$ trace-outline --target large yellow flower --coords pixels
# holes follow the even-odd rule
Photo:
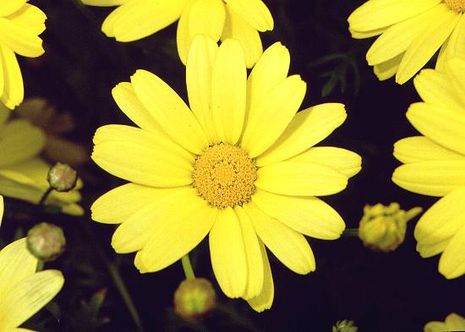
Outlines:
[[[17,54],[27,57],[37,57],[43,54],[44,50],[42,46],[42,40],[37,36],[45,30],[45,25],[46,15],[38,8],[27,3],[27,0],[6,0],[0,2],[0,101],[11,110],[22,102],[24,95],[24,89],[22,76],[20,68],[15,55]]]
[[[450,313],[446,318],[444,322],[438,321],[432,321],[426,324],[424,328],[424,332],[433,332],[456,331],[465,331],[465,319],[461,316],[455,313]]]
[[[374,66],[374,71],[380,80],[388,79],[395,75],[397,83],[403,84],[415,75],[432,57],[440,48],[436,68],[442,69],[444,62],[456,55],[465,56],[465,18],[463,14],[465,10],[465,0],[369,0],[353,12],[348,18],[349,26],[353,38],[366,38],[381,35],[370,48],[366,56],[369,65]]]
[[[44,132],[39,128],[34,126],[26,120],[22,119],[9,119],[11,112],[0,106],[0,194],[6,196],[24,200],[33,203],[38,203],[42,196],[49,186],[47,180],[47,176],[50,165],[39,157],[40,152],[43,150],[46,140]],[[48,197],[45,203],[49,205],[61,206],[63,212],[74,215],[83,215],[83,209],[77,203],[81,198],[78,190],[74,190],[69,192],[59,192],[53,191]],[[78,186],[82,186],[81,181]]]
[[[186,63],[189,46],[196,34],[207,34],[216,41],[228,38],[238,39],[244,48],[247,67],[251,67],[258,59],[262,53],[262,43],[258,32],[272,30],[274,24],[272,16],[265,4],[260,0],[161,0],[157,1],[149,0],[81,0],[85,4],[99,6],[120,6],[107,17],[102,26],[102,30],[108,37],[112,37],[121,42],[128,42],[140,39],[153,34],[171,24],[179,19],[177,30],[177,40],[178,52],[182,62]]]
[[[38,261],[26,248],[26,239],[23,238],[8,245],[0,251],[0,332],[23,331],[31,331],[24,329],[17,328],[22,324],[55,297],[62,287],[64,282],[63,274],[57,270],[48,270],[36,272]]]
[[[407,117],[412,124],[423,136],[408,137],[397,142],[394,147],[395,158],[406,164],[397,168],[393,174],[393,181],[403,188],[416,193],[432,196],[443,197],[430,208],[420,219],[416,226],[414,234],[417,241],[417,250],[422,257],[429,257],[442,253],[439,263],[439,271],[447,278],[455,278],[465,273],[465,211],[463,207],[465,203],[465,86],[465,60],[453,59],[446,63],[444,72],[428,69],[421,72],[414,80],[417,91],[425,102],[413,103],[407,112]]]
[[[112,245],[119,254],[137,251],[134,264],[142,273],[160,270],[175,262],[190,251],[208,234],[213,271],[224,293],[231,298],[246,298],[255,310],[260,311],[270,307],[273,299],[273,284],[270,267],[264,245],[285,265],[296,273],[305,274],[315,270],[314,256],[303,234],[322,239],[337,239],[346,225],[335,210],[316,197],[337,193],[346,187],[348,178],[360,171],[361,158],[349,150],[332,147],[313,147],[344,122],[346,113],[342,104],[323,104],[306,109],[296,114],[305,95],[306,85],[298,75],[287,76],[290,60],[288,50],[278,42],[265,51],[247,79],[243,52],[238,40],[227,39],[218,48],[213,39],[199,35],[193,42],[186,68],[186,78],[190,109],[174,91],[158,77],[144,70],[137,70],[129,82],[120,83],[112,91],[119,108],[141,128],[119,125],[107,125],[98,129],[94,138],[93,160],[106,171],[131,182],[102,195],[91,207],[93,220],[113,224],[122,223],[113,235]]]

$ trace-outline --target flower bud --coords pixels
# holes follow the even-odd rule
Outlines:
[[[400,209],[399,203],[391,203],[388,207],[378,203],[374,206],[366,205],[364,208],[364,214],[360,222],[359,229],[359,238],[363,241],[364,245],[372,249],[387,252],[395,250],[405,239],[406,228],[407,222],[420,213],[421,213],[422,209],[418,207],[413,208],[407,211]]]
[[[69,165],[58,162],[50,168],[48,173],[47,180],[51,188],[59,192],[67,192],[71,190],[76,186],[77,180],[77,172]]]
[[[181,282],[174,294],[174,308],[176,313],[187,320],[195,320],[204,316],[214,308],[216,304],[216,295],[212,285],[207,279],[201,278],[195,278],[193,279],[186,279]]]
[[[338,321],[334,324],[332,328],[332,332],[356,332],[358,331],[358,327],[353,324],[355,324],[353,321],[349,320],[341,320],[343,321]]]
[[[26,241],[28,250],[38,259],[44,261],[50,261],[54,260],[61,255],[65,248],[66,240],[61,228],[53,224],[43,222],[36,225],[29,230]]]

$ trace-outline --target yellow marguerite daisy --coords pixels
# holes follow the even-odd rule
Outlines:
[[[417,250],[422,257],[429,257],[442,253],[439,263],[439,272],[449,279],[459,277],[465,273],[465,212],[463,208],[465,201],[465,86],[465,61],[455,58],[446,63],[444,72],[430,69],[422,71],[414,80],[417,91],[425,102],[413,103],[407,111],[407,117],[412,124],[423,136],[409,137],[394,143],[394,156],[405,164],[397,168],[393,174],[393,181],[403,188],[416,193],[442,198],[423,214],[416,226],[414,234],[417,241]]]
[[[119,254],[137,251],[134,263],[141,273],[158,271],[170,265],[192,250],[208,234],[213,271],[222,290],[231,298],[244,297],[256,311],[261,311],[271,306],[274,291],[270,267],[264,245],[285,265],[296,273],[306,274],[316,269],[314,256],[303,234],[322,239],[337,239],[345,227],[343,220],[335,210],[316,197],[337,193],[346,187],[348,179],[361,169],[361,158],[349,150],[332,147],[313,147],[344,122],[346,115],[343,104],[320,104],[297,113],[306,92],[306,85],[297,74],[288,77],[290,57],[287,49],[277,42],[264,52],[247,79],[244,55],[240,43],[232,39],[225,40],[219,48],[213,40],[205,36],[198,36],[193,42],[186,68],[186,79],[190,109],[176,93],[158,77],[144,70],[137,70],[129,82],[120,83],[113,90],[113,97],[120,108],[139,128],[121,125],[107,125],[98,129],[94,138],[93,161],[110,173],[131,182],[102,195],[91,207],[93,220],[111,224],[122,223],[113,234],[112,245]]]
[[[433,332],[456,331],[465,331],[465,318],[455,313],[450,313],[446,318],[444,322],[436,321],[432,321],[426,324],[424,328],[424,332]]]
[[[149,0],[81,0],[84,4],[96,6],[120,6],[107,17],[102,26],[102,31],[109,37],[114,37],[117,41],[126,42],[137,40],[151,35],[173,23],[179,19],[177,30],[177,43],[178,51],[181,61],[186,64],[188,51],[193,38],[198,34],[207,34],[216,41],[232,38],[239,40],[244,48],[246,63],[247,67],[252,67],[261,55],[263,50],[259,33],[273,29],[274,24],[272,16],[266,5],[260,0],[161,0],[157,1]]]
[[[38,261],[26,248],[26,238],[22,238],[9,244],[0,251],[0,332],[23,331],[31,331],[18,327],[40,310],[44,306],[54,298],[61,289],[64,283],[64,278],[61,272],[57,270],[48,270],[36,272]]]
[[[368,51],[366,58],[369,65],[374,66],[374,72],[380,80],[385,80],[395,76],[396,83],[403,84],[415,75],[432,57],[440,49],[436,65],[436,69],[441,69],[447,60],[457,55],[465,56],[465,18],[463,14],[465,10],[465,0],[369,0],[353,12],[348,18],[349,28],[353,38],[362,39],[380,35]]]
[[[27,3],[27,0],[5,0],[0,2],[0,99],[3,104],[12,110],[22,102],[24,95],[24,89],[22,76],[20,68],[16,58],[16,54],[27,57],[37,57],[43,54],[42,40],[38,37],[45,29],[45,25],[46,15],[38,8]]]
[[[44,193],[48,188],[47,176],[50,165],[39,157],[39,155],[45,146],[46,140],[44,132],[39,128],[32,125],[29,121],[22,119],[9,119],[11,112],[0,106],[0,194],[34,203],[38,203]],[[77,204],[81,197],[78,190],[73,190],[69,192],[60,192],[52,191],[45,203],[49,205],[61,206],[63,212],[73,215],[83,215],[83,208]],[[82,185],[81,181],[78,187]]]

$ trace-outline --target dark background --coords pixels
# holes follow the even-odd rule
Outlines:
[[[345,237],[335,241],[309,240],[317,259],[317,271],[306,276],[296,275],[270,255],[275,285],[275,299],[272,309],[261,314],[255,313],[244,301],[227,299],[220,291],[211,270],[207,245],[203,242],[193,255],[196,274],[213,281],[220,301],[219,309],[198,324],[185,323],[174,315],[172,309],[173,292],[183,279],[181,265],[177,263],[160,272],[140,276],[132,263],[133,255],[115,255],[109,244],[114,227],[91,222],[89,215],[79,218],[48,214],[24,203],[7,199],[5,219],[18,219],[18,211],[33,211],[32,218],[4,223],[3,239],[10,242],[16,232],[26,230],[37,221],[52,221],[63,227],[68,241],[68,250],[59,260],[47,266],[62,269],[66,279],[65,287],[53,303],[28,323],[28,327],[48,331],[137,331],[110,276],[109,266],[118,266],[142,319],[145,331],[329,331],[336,320],[353,319],[361,331],[422,331],[424,324],[431,320],[442,320],[451,312],[463,313],[464,278],[447,281],[437,270],[438,258],[422,259],[416,251],[413,230],[416,219],[409,223],[405,243],[394,252],[387,254],[374,252],[364,247],[358,238]],[[379,83],[364,59],[365,53],[373,40],[351,40],[346,21],[348,15],[364,1],[286,0],[268,0],[267,4],[274,16],[275,30],[262,34],[264,46],[280,41],[289,48],[291,55],[291,74],[299,73],[309,86],[302,108],[329,101],[346,103],[349,118],[323,144],[349,148],[363,156],[363,169],[342,193],[323,198],[344,216],[348,228],[357,227],[365,204],[399,202],[405,210],[417,205],[427,209],[436,199],[409,193],[395,186],[390,180],[392,172],[399,163],[392,157],[392,145],[398,139],[417,134],[404,117],[409,104],[419,100],[411,81],[400,87],[391,80]],[[99,126],[110,123],[129,123],[128,119],[119,111],[110,94],[111,88],[121,81],[127,81],[137,68],[147,69],[161,77],[182,96],[186,97],[184,67],[177,58],[174,25],[140,41],[124,44],[105,37],[100,31],[101,22],[110,12],[109,8],[84,7],[77,1],[36,0],[31,2],[47,13],[47,30],[42,34],[46,54],[38,59],[20,58],[25,83],[26,97],[44,96],[61,111],[68,111],[74,115],[77,129],[68,137],[86,146],[91,151],[93,134]],[[82,203],[86,210],[97,197],[123,182],[105,173],[90,161],[78,170],[85,183]],[[97,318],[107,317],[111,320],[97,328],[86,306],[92,294],[101,289],[107,289],[106,297]]]

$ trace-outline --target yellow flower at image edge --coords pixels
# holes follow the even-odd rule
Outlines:
[[[415,86],[419,94],[424,101],[412,104],[407,111],[407,117],[411,124],[423,135],[405,138],[394,144],[394,156],[405,164],[395,170],[392,178],[395,183],[404,189],[420,194],[442,198],[424,213],[415,227],[414,235],[417,241],[417,250],[422,257],[429,257],[442,253],[439,263],[439,272],[449,279],[459,277],[465,273],[465,211],[463,207],[465,203],[465,101],[464,97],[465,87],[465,60],[453,59],[445,63],[445,71],[423,70],[414,80]]]
[[[198,34],[207,34],[216,41],[231,38],[239,40],[244,48],[246,65],[250,68],[258,60],[263,50],[259,33],[273,29],[274,24],[273,19],[266,5],[260,0],[161,0],[157,1],[147,0],[81,0],[84,4],[96,6],[119,6],[103,21],[102,30],[108,37],[114,37],[117,41],[126,42],[137,40],[151,35],[173,23],[179,19],[177,30],[177,44],[179,56],[185,65],[187,58],[188,50],[193,39]]]
[[[265,51],[248,78],[242,48],[237,40],[225,40],[219,48],[211,38],[200,36],[193,41],[186,68],[186,79],[190,109],[176,93],[158,77],[140,69],[131,77],[131,81],[118,84],[113,90],[113,97],[120,108],[139,128],[121,125],[107,125],[98,129],[94,138],[93,160],[106,171],[131,182],[108,192],[98,199],[91,208],[93,219],[102,223],[121,224],[113,234],[112,245],[119,254],[137,251],[134,263],[141,273],[158,271],[170,265],[192,250],[208,234],[213,271],[222,290],[231,298],[243,297],[258,312],[271,306],[274,291],[270,267],[264,244],[285,265],[296,273],[305,274],[315,270],[314,256],[303,234],[322,239],[337,239],[346,226],[337,212],[317,197],[337,193],[346,187],[348,179],[360,170],[361,160],[357,154],[344,149],[332,147],[313,147],[344,122],[346,115],[343,104],[322,104],[296,113],[305,95],[306,85],[298,75],[287,76],[290,60],[288,50],[278,42]]]
[[[43,54],[42,40],[37,36],[45,30],[45,25],[46,15],[38,8],[32,5],[28,4],[26,0],[10,0],[6,1],[0,1],[0,74],[0,99],[3,104],[11,110],[21,103],[24,97],[24,89],[21,71],[18,62],[16,58],[16,54],[27,57],[37,57]]]
[[[454,313],[450,313],[446,318],[444,322],[436,321],[432,321],[426,324],[424,328],[424,332],[433,332],[456,331],[465,331],[465,319],[461,316]]]
[[[64,281],[62,273],[56,270],[48,270],[36,272],[38,260],[30,254],[26,247],[25,237],[8,245],[0,251],[0,332],[7,332],[25,329],[16,329],[55,297],[55,296],[62,288]]]
[[[348,19],[350,30],[353,38],[361,39],[380,35],[368,51],[366,58],[369,65],[374,66],[374,71],[380,80],[388,79],[395,75],[397,83],[403,84],[415,75],[434,55],[440,49],[436,65],[436,69],[442,69],[446,61],[455,56],[465,56],[465,18],[463,14],[465,10],[465,0],[369,0],[353,12]]]

